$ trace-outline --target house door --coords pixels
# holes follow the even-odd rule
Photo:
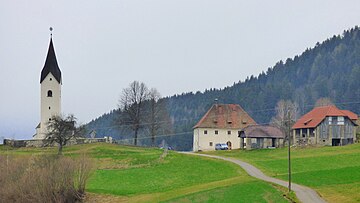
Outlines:
[[[229,140],[226,144],[228,145],[228,149],[230,149],[231,151],[232,147],[231,142]]]
[[[272,147],[276,147],[276,139],[274,138],[272,138]]]

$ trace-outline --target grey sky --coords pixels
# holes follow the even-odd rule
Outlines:
[[[40,72],[44,64],[49,41],[49,26],[54,27],[54,44],[59,65],[63,75],[62,98],[62,112],[67,113],[74,113],[83,124],[116,107],[121,90],[134,80],[144,81],[148,86],[157,88],[163,96],[215,87],[222,88],[244,79],[251,74],[257,75],[280,60],[300,54],[307,48],[347,29],[359,24],[360,14],[360,1],[332,1],[326,0],[276,1],[186,0],[128,0],[124,1],[84,0],[43,0],[39,1],[17,0],[0,0],[0,136],[20,138],[31,138],[40,119]]]

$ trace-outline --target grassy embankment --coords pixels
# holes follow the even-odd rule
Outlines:
[[[91,144],[87,145],[81,145],[64,148],[64,155],[69,156],[76,157],[84,153],[95,162],[96,168],[88,182],[87,189],[90,201],[109,202],[159,202],[163,201],[176,202],[216,202],[220,201],[231,202],[287,202],[282,196],[282,188],[276,187],[248,176],[241,168],[233,164],[218,160],[179,154],[175,152],[170,152],[165,156],[163,150],[151,148],[130,147],[105,144]],[[56,153],[56,148],[52,148],[36,149],[32,148],[11,149],[0,146],[0,155],[8,154],[11,156],[31,156],[46,153]]]
[[[308,186],[314,189],[329,202],[360,202],[360,144],[338,147],[325,147],[303,148],[291,148],[292,178],[293,182]],[[287,148],[281,149],[267,149],[247,151],[235,150],[231,151],[211,152],[210,154],[232,157],[248,162],[259,168],[268,175],[285,180],[288,180],[288,169]]]

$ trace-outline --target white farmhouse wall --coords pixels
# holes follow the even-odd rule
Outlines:
[[[240,131],[240,129],[225,129],[203,128],[196,128],[194,129],[193,142],[193,151],[206,151],[215,150],[215,144],[221,143],[225,143],[226,144],[229,140],[231,143],[232,149],[239,149],[240,147],[240,139],[238,136],[238,131]],[[218,131],[218,134],[215,134],[215,131]],[[207,134],[203,133],[207,130]],[[228,131],[232,132],[230,133],[232,134],[228,134]]]
[[[56,115],[60,115],[61,111],[61,85],[55,78],[51,73],[49,73],[42,82],[41,85],[41,116],[40,114],[41,120],[40,129],[37,130],[37,133],[34,139],[44,139],[46,135],[47,131],[47,124],[52,116]],[[52,97],[48,97],[48,91],[52,91]]]

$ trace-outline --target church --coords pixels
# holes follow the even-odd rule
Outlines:
[[[62,80],[61,71],[58,65],[52,38],[52,34],[51,34],[49,46],[47,55],[45,63],[43,68],[41,72],[40,80],[40,84],[41,88],[40,95],[41,102],[40,109],[40,122],[36,128],[36,133],[33,137],[33,139],[44,139],[48,131],[47,127],[50,120],[51,122],[51,117],[57,115],[61,115],[61,92]]]

